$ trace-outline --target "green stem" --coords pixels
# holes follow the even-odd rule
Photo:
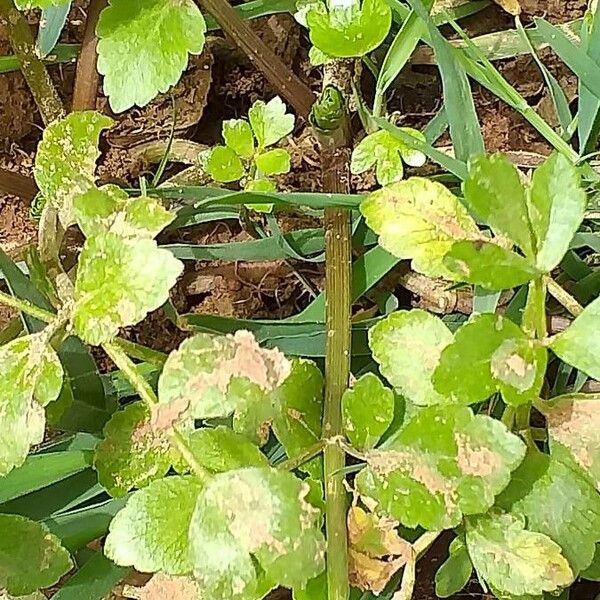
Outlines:
[[[532,336],[543,341],[547,334],[546,309],[546,282],[541,278],[530,281],[526,306],[523,315],[523,329]]]
[[[584,309],[580,303],[555,281],[551,277],[547,276],[544,279],[549,293],[553,297],[571,314],[576,317],[582,313]]]
[[[321,453],[326,445],[326,440],[319,440],[314,444],[305,449],[300,455],[288,459],[276,465],[278,469],[285,471],[291,471],[301,466]]]
[[[0,304],[2,304],[14,308],[39,320],[48,323],[52,322],[55,318],[56,315],[38,307],[29,301],[17,298],[9,294],[0,291]]]
[[[513,406],[507,405],[503,413],[501,418],[501,422],[508,428],[506,429],[512,430],[515,420],[515,409]]]
[[[152,365],[161,368],[163,367],[167,359],[167,355],[165,353],[152,349],[140,344],[121,338],[117,338],[111,343],[126,353],[130,357]]]

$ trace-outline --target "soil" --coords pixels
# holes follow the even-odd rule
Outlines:
[[[105,136],[98,174],[100,181],[136,186],[139,176],[151,176],[161,155],[160,147],[171,131],[175,106],[175,135],[179,139],[201,145],[215,143],[219,138],[221,120],[244,115],[254,100],[275,95],[265,79],[227,38],[210,38],[208,52],[192,59],[183,79],[173,90],[144,108],[130,110],[117,117],[117,125]],[[291,261],[219,263],[214,261],[189,263],[172,299],[180,312],[197,312],[240,318],[284,318],[297,312],[309,302],[313,293],[323,287],[323,273],[319,266]],[[41,121],[21,73],[0,74],[0,168],[31,177],[34,152],[41,135]],[[474,99],[488,150],[549,154],[550,148],[519,115],[483,89],[474,84]],[[396,84],[389,107],[403,126],[423,127],[442,106],[441,87],[435,66],[411,64]],[[317,71],[308,64],[306,39],[290,16],[275,16],[254,22],[252,26],[275,52],[316,90],[320,87]],[[36,240],[36,224],[30,217],[30,201],[0,193],[0,247],[15,259],[22,260],[24,250]],[[279,181],[282,190],[320,191],[321,177],[317,147],[306,124],[300,122],[288,148],[292,156],[292,172]],[[549,98],[541,76],[532,58],[523,57],[500,62],[500,71],[539,112],[548,116]],[[131,339],[168,352],[177,346],[185,336],[159,310],[140,325],[124,332]],[[586,0],[521,0],[524,24],[542,15],[555,24],[583,16]],[[189,228],[167,240],[203,244],[245,240],[250,236],[238,223],[224,222]],[[498,7],[493,6],[463,23],[472,36],[513,27],[513,21]],[[445,550],[438,545],[421,563],[415,600],[434,600],[433,577]],[[576,81],[571,72],[548,50],[541,56],[571,100],[576,94]],[[69,64],[50,67],[51,75],[66,106],[70,105],[76,66]],[[75,1],[62,41],[81,42],[88,1]],[[291,215],[280,218],[280,227],[286,231],[316,224]],[[591,600],[600,590],[599,586],[577,586],[571,600]],[[372,175],[352,178],[354,191],[367,191],[376,185]],[[476,580],[456,598],[487,599]],[[180,154],[178,164],[169,166],[166,176],[172,176],[187,167],[185,153]],[[420,299],[397,287],[397,295],[408,303],[418,304]],[[5,31],[0,25],[0,55],[10,52]],[[0,329],[15,315],[12,311],[0,308]],[[110,113],[100,88],[96,108]],[[97,355],[103,368],[110,368],[107,358]],[[397,286],[401,273],[389,280]],[[36,15],[32,12],[29,19],[35,25]],[[421,172],[410,168],[410,175]]]

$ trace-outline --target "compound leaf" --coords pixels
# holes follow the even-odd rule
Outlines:
[[[385,387],[379,378],[374,373],[367,373],[357,380],[352,387],[344,392],[342,399],[342,409],[344,429],[349,440],[358,449],[374,448],[392,423],[394,416],[394,407],[395,403],[393,391]]]
[[[369,331],[369,343],[375,359],[379,364],[381,372],[397,391],[415,404],[422,406],[444,403],[448,400],[435,390],[432,383],[432,376],[443,350],[453,339],[452,334],[442,320],[426,311],[416,309],[409,311],[397,311],[379,322]]]
[[[539,342],[528,337],[520,328],[507,318],[492,314],[481,314],[474,317],[457,331],[453,342],[443,350],[437,367],[433,375],[433,384],[438,392],[452,398],[456,401],[470,404],[485,400],[496,391],[500,391],[507,403],[516,406],[532,401],[537,398],[542,386],[547,364],[547,352]]]
[[[134,106],[146,106],[159,92],[163,93],[178,82],[188,63],[188,54],[200,54],[204,48],[206,25],[199,8],[193,0],[110,0],[109,6],[102,11],[96,29],[98,37],[98,70],[104,77],[104,89],[113,111],[118,113]]]
[[[118,332],[119,328],[137,324],[150,312],[158,308],[168,299],[170,290],[183,270],[183,264],[168,251],[158,248],[155,240],[143,239],[127,239],[110,232],[87,239],[79,258],[79,264],[75,288],[75,305],[72,318],[76,332],[87,344],[98,345],[110,341]]]
[[[105,546],[105,555],[120,566],[131,566],[142,572],[152,572],[163,571],[172,575],[190,574],[192,567],[189,556],[189,538],[188,533],[192,516],[201,487],[200,483],[192,477],[173,476],[154,481],[145,488],[134,492],[123,509],[115,517],[111,522]]]
[[[73,112],[63,119],[53,122],[45,129],[36,154],[34,176],[41,193],[59,213],[60,220],[64,227],[74,224],[73,202],[76,197],[95,187],[95,174],[96,162],[99,156],[98,144],[101,132],[113,124],[113,119],[94,111]]]
[[[243,177],[245,173],[245,168],[238,154],[230,146],[216,146],[210,151],[206,165],[206,169],[209,175],[216,181],[224,183],[237,181]]]
[[[0,521],[0,590],[4,589],[10,594],[16,596],[31,594],[41,588],[45,588],[55,584],[59,579],[73,567],[73,563],[67,551],[56,536],[50,533],[46,526],[18,515],[0,514]]]
[[[255,147],[254,136],[250,124],[245,119],[231,119],[223,122],[222,133],[224,139],[227,147],[231,148],[238,156],[249,159],[253,156]]]
[[[505,488],[509,481],[511,472],[519,465],[525,454],[525,446],[520,439],[508,431],[502,423],[484,415],[473,415],[471,408],[451,405],[442,405],[421,409],[384,450],[371,450],[367,456],[368,467],[357,475],[357,488],[360,494],[376,501],[380,509],[408,527],[421,526],[429,530],[441,530],[457,526],[465,515],[483,513],[491,507],[497,494]]]
[[[292,474],[268,468],[248,468],[219,474],[211,479],[201,493],[190,526],[191,556],[194,566],[194,574],[207,596],[230,598],[234,600],[252,598],[257,586],[257,574],[252,555],[270,580],[289,587],[305,585],[307,581],[320,573],[324,567],[324,538],[317,526],[320,513],[305,500],[309,486],[295,478]]]
[[[265,176],[269,176],[287,173],[290,171],[291,165],[291,159],[289,153],[284,149],[273,149],[261,154],[256,157],[256,165],[261,174]]]
[[[531,595],[536,596],[546,592],[553,592],[571,584],[574,578],[567,559],[563,556],[560,546],[543,534],[526,530],[523,519],[509,514],[491,514],[467,519],[466,541],[470,557],[480,577],[496,590],[513,596]]]
[[[166,475],[171,465],[171,454],[169,441],[164,433],[152,427],[149,409],[141,402],[136,402],[127,406],[122,410],[114,413],[104,429],[104,439],[96,448],[94,462],[100,484],[113,496],[123,496],[133,488],[145,487],[149,483]]]
[[[261,100],[256,101],[249,110],[248,115],[251,127],[258,142],[259,149],[263,149],[268,146],[275,144],[293,131],[295,123],[295,119],[293,115],[286,112],[286,106],[280,97],[275,97],[266,103]]]

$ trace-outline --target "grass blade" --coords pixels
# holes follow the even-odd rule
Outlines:
[[[579,85],[578,132],[580,154],[584,155],[594,151],[600,134],[600,100],[585,87],[580,80]],[[597,18],[597,7],[588,12],[581,31],[581,47],[596,64],[600,64],[600,22]]]

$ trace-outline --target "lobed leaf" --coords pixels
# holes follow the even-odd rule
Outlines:
[[[231,119],[223,122],[222,129],[222,134],[227,147],[231,149],[239,156],[243,158],[250,159],[254,154],[255,146],[254,135],[250,124],[245,119]]]
[[[525,447],[520,439],[508,431],[502,423],[484,415],[474,415],[469,407],[441,405],[424,408],[415,415],[384,450],[372,450],[367,456],[368,467],[359,473],[356,480],[359,493],[374,500],[380,509],[408,527],[420,526],[429,530],[441,530],[457,526],[465,515],[483,513],[493,505],[495,496],[505,488],[509,481],[511,472],[519,465],[525,454]]]
[[[295,119],[293,115],[286,112],[286,106],[280,97],[275,97],[266,103],[261,100],[256,101],[249,110],[248,115],[249,121],[257,141],[259,149],[263,149],[278,142],[293,131],[295,123]]]
[[[96,30],[98,38],[98,70],[104,77],[104,90],[109,99],[112,110],[117,113],[135,106],[145,106],[159,93],[163,93],[178,82],[188,63],[188,54],[200,54],[204,48],[206,25],[200,9],[193,0],[178,0],[174,2],[159,0],[110,0],[109,5],[100,15]]]

